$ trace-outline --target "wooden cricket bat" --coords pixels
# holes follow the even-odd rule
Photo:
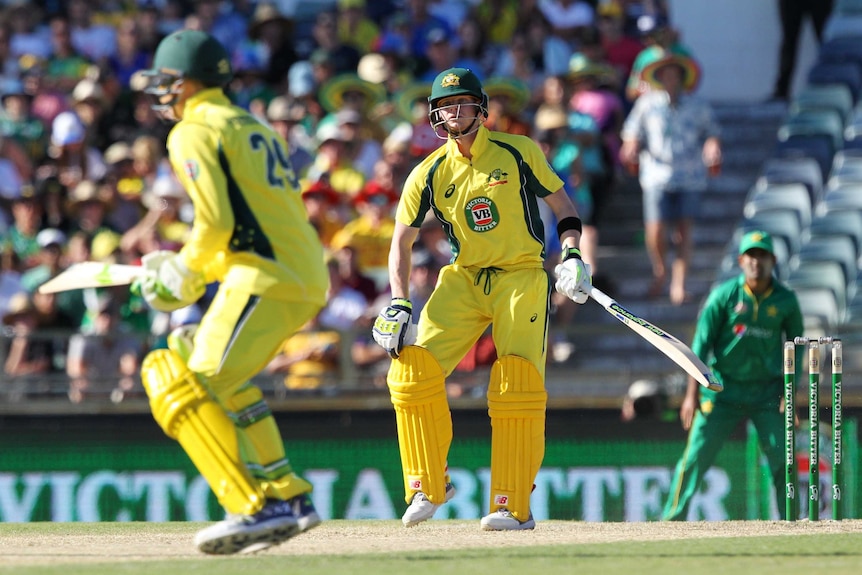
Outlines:
[[[78,289],[126,285],[130,284],[136,279],[150,273],[140,266],[90,261],[74,264],[53,278],[41,285],[37,290],[41,293],[53,293]]]
[[[689,347],[672,335],[626,309],[613,299],[595,287],[590,286],[588,290],[590,297],[603,306],[605,310],[647,341],[668,357],[698,381],[703,386],[716,391],[723,390],[723,384],[717,380],[711,371],[696,355]]]

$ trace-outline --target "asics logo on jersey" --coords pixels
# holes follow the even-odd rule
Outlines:
[[[449,198],[454,194],[455,190],[456,189],[454,184],[450,184],[448,188],[445,190],[444,195],[445,198]]]

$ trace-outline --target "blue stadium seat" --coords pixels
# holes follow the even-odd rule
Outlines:
[[[786,139],[777,141],[772,157],[795,159],[809,157],[816,160],[820,169],[822,179],[825,180],[830,169],[835,151],[834,139],[829,135],[803,135],[788,135]]]
[[[851,210],[834,210],[817,215],[813,218],[809,231],[811,238],[821,237],[838,236],[848,237],[853,241],[857,256],[862,252],[862,212]]]
[[[823,185],[823,175],[817,160],[812,157],[801,156],[803,157],[774,157],[769,159],[764,163],[759,177],[755,185],[759,187],[764,187],[770,184],[795,183],[802,183],[807,187],[813,205],[821,197]]]
[[[799,252],[801,245],[802,231],[797,213],[791,209],[765,211],[749,218],[745,217],[737,227],[737,234],[743,234],[748,231],[759,230],[767,231],[775,237],[781,238],[787,245],[789,257]]]
[[[862,73],[858,64],[851,62],[826,62],[812,67],[808,76],[808,83],[816,85],[840,83],[845,85],[849,88],[854,101],[858,99],[860,91],[862,87]]]
[[[834,235],[836,236],[819,236],[811,237],[808,242],[803,243],[798,254],[792,260],[791,267],[795,268],[811,261],[834,261],[840,265],[844,278],[845,285],[849,286],[853,284],[851,291],[855,294],[855,279],[858,273],[857,256],[855,245],[852,239],[846,236]]]
[[[829,109],[837,111],[845,123],[850,119],[853,109],[854,102],[849,89],[845,84],[831,84],[809,85],[804,87],[792,100],[789,113],[794,114],[804,110],[819,109]]]
[[[761,186],[756,184],[750,191],[743,208],[743,213],[745,217],[749,218],[766,211],[788,209],[794,210],[798,214],[800,229],[806,229],[810,225],[812,217],[812,201],[807,187],[801,183],[789,183],[785,184],[769,184]]]
[[[797,267],[792,268],[786,282],[792,289],[813,288],[823,288],[831,291],[835,299],[839,316],[843,316],[847,301],[847,285],[844,274],[839,263],[832,261],[806,260],[802,261],[796,260]]]
[[[802,135],[828,135],[832,137],[835,151],[843,147],[845,120],[838,111],[826,108],[820,109],[809,109],[799,111],[787,117],[779,128],[778,137],[780,141],[787,140],[789,136]]]

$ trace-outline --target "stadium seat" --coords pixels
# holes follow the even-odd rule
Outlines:
[[[803,317],[805,332],[816,330],[826,333],[830,332],[843,322],[843,316],[832,292],[829,288],[809,287],[795,287],[791,286],[796,294]]]
[[[744,217],[752,217],[756,214],[761,212],[779,209],[791,209],[797,212],[799,219],[800,227],[804,229],[808,228],[811,222],[812,212],[812,203],[808,189],[803,183],[789,183],[785,184],[759,185],[752,186],[743,208]]]
[[[849,285],[855,280],[858,270],[856,249],[853,240],[846,236],[816,236],[802,244],[799,253],[795,255],[790,265],[793,269],[810,261],[834,261],[841,266],[845,284]],[[855,293],[855,286],[853,292]]]
[[[751,217],[744,218],[737,228],[735,235],[740,236],[749,231],[758,230],[766,231],[775,237],[781,238],[785,242],[789,256],[796,254],[800,249],[803,230],[799,223],[799,217],[794,209],[779,209],[762,212]]]
[[[786,140],[778,139],[772,156],[778,158],[798,159],[808,157],[816,160],[821,174],[821,179],[825,180],[830,169],[835,151],[834,140],[831,135],[808,135],[799,134],[795,135],[788,135]],[[847,135],[845,131],[845,145]]]
[[[817,260],[793,260],[798,267],[792,268],[786,282],[792,289],[803,288],[824,288],[831,291],[837,305],[838,314],[842,314],[847,302],[847,285],[844,274],[839,263],[833,261]]]
[[[824,182],[822,172],[817,160],[812,157],[799,156],[801,157],[774,157],[767,160],[764,164],[755,186],[764,187],[770,184],[795,183],[803,183],[808,189],[812,205],[820,199]]]
[[[839,182],[862,182],[862,149],[849,149],[845,150],[840,150],[834,155],[829,177],[833,188]]]
[[[851,210],[836,210],[834,211],[828,211],[813,218],[809,231],[811,239],[822,237],[840,236],[849,238],[853,241],[857,256],[862,252],[862,212]]]
[[[812,67],[808,76],[808,83],[815,85],[840,83],[846,85],[849,89],[854,100],[858,99],[860,91],[862,87],[862,72],[857,64],[852,62],[826,62]]]
[[[845,84],[831,84],[809,85],[805,87],[793,98],[790,108],[790,114],[812,109],[831,109],[838,112],[843,121],[847,122],[851,117],[854,102],[850,90]]]
[[[782,141],[787,140],[790,136],[829,135],[833,140],[834,150],[838,150],[843,147],[845,120],[838,111],[826,108],[802,110],[786,118],[780,127],[778,133],[778,139]]]
[[[820,215],[830,212],[842,210],[849,210],[862,212],[862,183],[846,182],[848,183],[837,183],[832,187],[828,187],[824,192],[822,200],[815,207],[815,214]]]

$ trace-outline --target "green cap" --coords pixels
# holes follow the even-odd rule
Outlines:
[[[739,249],[739,255],[743,254],[749,250],[758,248],[774,254],[773,241],[771,235],[767,232],[759,230],[754,230],[745,234],[740,242]]]
[[[452,96],[461,95],[470,95],[475,97],[481,101],[483,106],[487,107],[487,97],[483,90],[482,85],[480,81],[473,71],[467,68],[451,68],[439,73],[433,82],[430,95],[428,101],[432,108],[436,107],[435,102],[440,99]]]
[[[229,54],[222,44],[212,36],[202,31],[184,29],[171,33],[159,43],[154,56],[152,67],[146,75],[157,75],[165,73],[199,81],[208,86],[224,86],[232,78],[232,72]]]

